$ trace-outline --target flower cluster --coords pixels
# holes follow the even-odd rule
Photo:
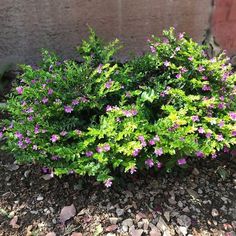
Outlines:
[[[53,175],[72,174],[96,176],[97,180],[104,183],[106,187],[111,187],[113,180],[112,171],[115,167],[122,171],[132,174],[144,168],[166,169],[170,171],[175,166],[183,167],[192,158],[217,158],[220,152],[231,152],[236,143],[236,84],[236,76],[231,70],[231,66],[224,54],[208,59],[203,47],[194,42],[182,33],[176,37],[174,30],[164,31],[162,39],[154,37],[148,41],[150,52],[123,64],[114,62],[112,57],[119,47],[116,41],[105,46],[92,31],[88,41],[84,41],[78,51],[84,62],[79,64],[71,60],[61,61],[54,55],[44,50],[42,67],[33,68],[26,65],[22,66],[23,72],[7,103],[7,109],[11,117],[3,122],[0,131],[0,139],[6,140],[6,149],[15,152],[20,160],[40,163],[43,167],[42,171]]]

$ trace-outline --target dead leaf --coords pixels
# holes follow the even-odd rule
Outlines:
[[[63,224],[68,220],[75,216],[76,212],[76,210],[74,204],[71,204],[73,205],[63,207],[60,214],[60,222]]]
[[[118,227],[118,225],[112,225],[108,226],[105,230],[107,232],[111,232],[117,229]]]
[[[18,216],[14,216],[11,220],[9,224],[11,226],[12,226],[13,229],[16,229],[20,227],[17,223],[18,219]]]

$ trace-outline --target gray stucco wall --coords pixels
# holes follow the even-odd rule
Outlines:
[[[88,35],[88,24],[95,29],[98,35],[107,41],[118,37],[123,43],[125,47],[120,53],[120,57],[126,57],[130,51],[137,53],[141,53],[145,48],[145,42],[148,36],[152,34],[159,35],[162,30],[171,26],[175,26],[178,31],[184,31],[191,35],[196,41],[202,41],[205,30],[209,27],[209,18],[212,8],[212,0],[105,0],[1,0],[0,7],[0,65],[10,62],[21,63],[33,63],[40,59],[40,49],[45,48],[54,50],[60,55],[64,57],[75,57],[76,55],[74,48]]]

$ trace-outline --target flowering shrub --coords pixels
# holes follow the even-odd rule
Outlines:
[[[80,55],[83,59],[83,63],[77,63],[71,60],[62,62],[53,54],[44,51],[42,65],[36,69],[26,65],[22,65],[23,73],[8,100],[7,108],[12,120],[5,120],[0,137],[6,137],[6,148],[14,153],[19,161],[28,162],[37,162],[44,166],[44,171],[52,172],[57,175],[72,173],[94,176],[108,187],[112,184],[112,169],[118,168],[122,171],[133,173],[144,168],[160,168],[165,167],[168,171],[176,165],[186,165],[189,158],[202,158],[209,157],[216,158],[219,152],[223,150],[227,151],[235,145],[236,141],[235,110],[236,76],[231,71],[231,67],[226,56],[222,54],[217,57],[208,59],[204,52],[204,48],[182,34],[175,36],[174,30],[163,31],[163,39],[153,37],[148,43],[151,50],[143,56],[132,60],[124,64],[115,63],[112,57],[119,48],[117,40],[105,46],[92,31],[89,41],[84,41],[79,49]]]

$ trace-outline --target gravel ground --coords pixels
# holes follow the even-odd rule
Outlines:
[[[28,165],[20,166],[13,163],[13,158],[7,155],[0,154],[0,235],[5,236],[21,235],[32,236],[46,235],[51,236],[62,236],[66,235],[81,236],[90,236],[105,235],[110,236],[121,235],[142,236],[146,235],[157,236],[162,235],[166,236],[177,235],[214,235],[218,236],[223,235],[232,236],[236,235],[236,161],[227,155],[216,160],[194,161],[187,170],[177,169],[169,174],[163,172],[158,174],[152,172],[132,175],[133,176],[118,177],[118,182],[108,189],[89,178],[80,178],[73,175],[49,179],[41,173],[39,166]],[[64,224],[59,220],[64,217]]]

